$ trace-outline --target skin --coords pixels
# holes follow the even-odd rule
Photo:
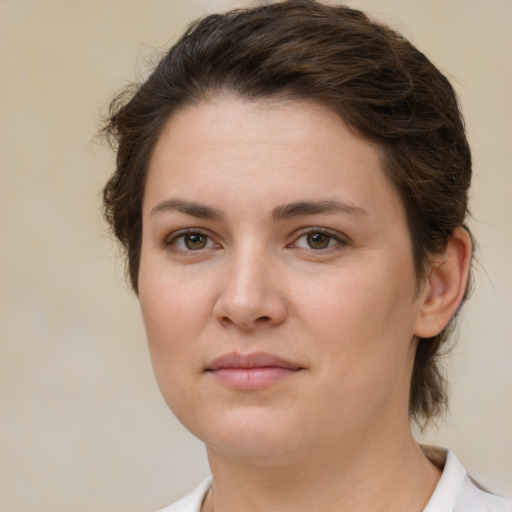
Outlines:
[[[417,283],[405,214],[398,195],[382,169],[379,149],[353,132],[334,114],[314,104],[280,101],[251,102],[232,97],[221,97],[180,111],[167,122],[151,158],[143,205],[143,235],[139,281],[139,295],[155,375],[165,400],[181,422],[206,445],[215,484],[203,507],[216,512],[271,510],[289,511],[423,510],[440,475],[412,439],[408,417],[408,396],[417,336],[432,336],[446,324],[461,300],[471,248],[461,229],[434,263],[428,282]],[[245,355],[258,353],[283,359],[294,369],[263,374],[261,380],[242,371],[228,377],[213,369],[215,360],[227,354]]]

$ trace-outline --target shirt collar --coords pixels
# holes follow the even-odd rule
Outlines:
[[[428,503],[423,512],[428,512],[451,511],[454,509],[457,499],[467,474],[465,469],[454,453],[448,450],[430,446],[420,446],[425,454],[433,464],[443,470],[441,477]]]

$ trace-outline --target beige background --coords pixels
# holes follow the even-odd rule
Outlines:
[[[192,488],[208,472],[201,445],[185,432],[167,410],[153,380],[136,301],[124,284],[121,259],[101,219],[99,193],[112,167],[112,156],[93,141],[100,115],[116,89],[143,72],[155,49],[168,45],[195,16],[236,4],[227,0],[0,0],[0,177],[0,295],[0,512],[154,511]],[[475,477],[496,491],[512,496],[512,234],[511,39],[512,2],[508,0],[355,0],[347,3],[363,8],[403,32],[451,77],[461,97],[474,154],[475,176],[472,196],[473,228],[480,245],[475,294],[464,312],[459,342],[450,359],[452,390],[451,411],[440,430],[426,433],[427,440],[453,448]]]

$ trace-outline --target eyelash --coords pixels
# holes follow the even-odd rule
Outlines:
[[[296,248],[316,252],[326,251],[339,249],[345,246],[349,243],[346,237],[342,237],[339,233],[330,231],[323,228],[307,228],[298,234],[291,243],[287,244],[285,248]],[[221,246],[215,242],[211,236],[201,229],[189,229],[172,234],[164,240],[164,247],[178,253],[199,253],[204,250],[221,248]],[[327,246],[323,247],[311,247],[311,241],[306,241],[307,247],[299,247],[298,242],[302,239],[314,235],[320,235],[327,238]],[[205,246],[194,249],[186,247],[177,247],[181,240],[183,244],[187,243],[187,236],[194,237],[192,236],[204,237]]]
[[[183,253],[190,252],[200,252],[201,250],[208,249],[216,248],[220,247],[219,244],[215,243],[210,235],[199,229],[188,229],[173,234],[165,239],[164,246],[169,249],[173,250],[175,252],[179,252]],[[206,245],[213,243],[217,247],[202,247],[195,249],[185,248],[181,248],[177,247],[179,240],[186,244],[186,236],[197,236],[201,237],[206,238]]]
[[[322,228],[308,228],[303,231],[296,237],[292,243],[287,245],[287,247],[293,248],[295,247],[301,249],[309,250],[315,252],[325,251],[339,249],[348,244],[348,240],[339,233]],[[310,241],[305,242],[309,247],[298,247],[297,242],[303,238],[306,238],[313,235],[320,235],[328,238],[328,245],[325,247],[319,247],[315,248],[310,246]]]

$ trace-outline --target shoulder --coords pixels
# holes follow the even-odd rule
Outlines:
[[[444,458],[443,472],[434,492],[423,512],[512,512],[512,502],[504,498],[491,494],[470,478],[462,464],[451,451],[428,447],[423,447],[424,452],[436,465],[440,466],[440,460]]]
[[[207,492],[211,485],[211,477],[208,477],[192,492],[173,504],[160,510],[159,512],[200,512],[202,503]]]

